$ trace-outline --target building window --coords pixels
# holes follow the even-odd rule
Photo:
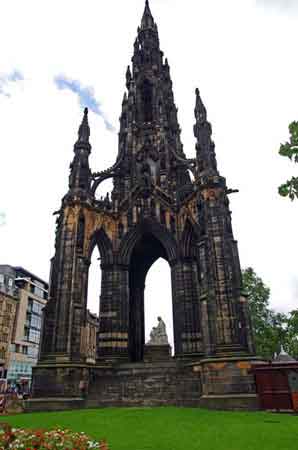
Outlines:
[[[31,298],[29,298],[27,311],[31,313],[33,313],[41,316],[42,314],[43,305]]]
[[[37,358],[38,356],[38,349],[37,347],[29,346],[28,349],[28,356],[33,358]]]
[[[8,286],[11,287],[13,286],[13,280],[14,279],[10,278],[8,280]]]
[[[0,284],[4,284],[4,275],[2,274],[0,274]]]
[[[45,290],[44,292],[45,285],[42,283],[36,280],[33,280],[33,283],[35,284],[31,284],[30,287],[31,292],[38,297],[42,298],[43,300],[45,297]]]
[[[42,288],[41,290],[41,288],[34,285],[31,285],[30,287],[30,291],[35,295],[40,298],[44,299],[44,292]]]
[[[34,328],[28,328],[30,329],[25,329],[25,339],[30,342],[32,342],[38,344],[39,344],[40,340],[40,331],[38,330],[32,329]]]
[[[9,303],[7,303],[6,306],[6,311],[7,313],[11,313],[12,311],[12,305]]]
[[[26,346],[22,346],[22,353],[26,355],[28,354],[28,347]]]
[[[32,315],[31,318],[30,324],[30,328],[35,328],[39,330],[41,329],[41,317],[36,315]]]

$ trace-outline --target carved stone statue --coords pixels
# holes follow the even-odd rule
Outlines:
[[[161,317],[158,317],[158,325],[152,329],[151,333],[150,334],[150,340],[147,345],[169,345],[168,338],[166,330],[166,326],[164,322]]]

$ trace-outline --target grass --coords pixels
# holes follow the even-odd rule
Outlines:
[[[235,412],[220,412],[197,409],[168,407],[170,408],[152,408],[144,409],[140,408],[120,409],[116,408],[106,409],[72,411],[49,413],[24,414],[2,418],[15,427],[40,428],[52,428],[56,426],[84,432],[97,439],[107,438],[111,450],[271,450],[297,450],[298,442],[298,416],[265,413]]]

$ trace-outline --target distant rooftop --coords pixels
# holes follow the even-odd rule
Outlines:
[[[31,272],[21,266],[11,266],[6,264],[2,264],[1,266],[0,264],[0,271],[1,273],[1,269],[10,269],[10,270],[15,272],[16,274],[16,278],[29,278],[37,281],[45,285],[46,289],[48,289],[48,282],[45,281]]]

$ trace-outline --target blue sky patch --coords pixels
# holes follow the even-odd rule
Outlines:
[[[22,73],[18,70],[14,69],[13,71],[8,73],[2,74],[0,74],[0,95],[5,95],[3,96],[9,97],[11,96],[8,90],[9,84],[24,80],[24,77]]]
[[[104,121],[105,126],[108,131],[114,132],[115,130],[114,126],[109,122],[102,110],[100,102],[96,99],[94,93],[94,88],[82,85],[80,81],[76,80],[72,80],[62,75],[61,75],[54,78],[54,81],[58,89],[63,90],[68,90],[72,92],[78,96],[79,103],[82,108],[88,107],[92,112],[100,116]]]

